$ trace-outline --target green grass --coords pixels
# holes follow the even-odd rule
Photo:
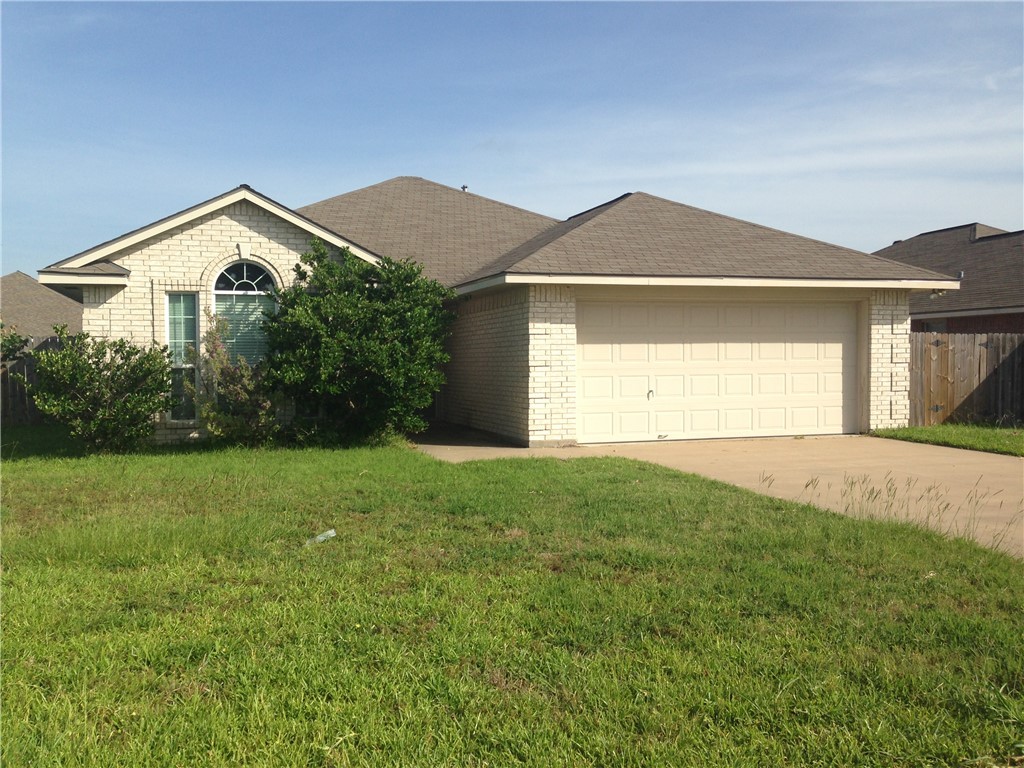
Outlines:
[[[894,439],[1017,456],[1024,456],[1024,428],[1004,427],[961,424],[942,424],[926,427],[914,427],[876,430],[872,434],[879,437]]]
[[[903,766],[1016,764],[1024,749],[1024,575],[1019,560],[901,524],[853,520],[643,463],[602,457],[569,461],[526,459],[447,465],[401,446],[371,449],[192,452],[137,456],[8,458],[3,467],[2,765],[500,766],[781,765]],[[306,547],[306,539],[330,527],[338,537]]]

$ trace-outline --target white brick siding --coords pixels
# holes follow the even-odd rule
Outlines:
[[[576,441],[575,298],[572,287],[544,286],[523,286],[464,299],[457,303],[458,316],[448,346],[452,359],[447,370],[447,383],[442,394],[440,416],[450,422],[498,434],[525,445],[559,445]]]
[[[457,300],[455,308],[458,314],[447,346],[452,359],[446,369],[447,382],[441,394],[441,417],[450,422],[505,436],[517,442],[528,443],[529,381],[529,290],[526,286]]]
[[[92,335],[125,339],[144,344],[154,340],[161,344],[167,344],[166,295],[171,292],[196,292],[199,296],[199,336],[206,331],[205,310],[212,309],[213,283],[223,268],[243,257],[268,269],[279,287],[293,283],[293,266],[309,247],[310,237],[308,233],[247,201],[240,201],[135,245],[114,257],[115,261],[132,272],[126,287],[88,286],[83,288],[83,329]]]
[[[538,286],[529,287],[530,308],[529,317],[529,442],[530,446],[570,444],[576,441],[576,319],[575,288],[567,286]]]
[[[874,290],[869,301],[868,399],[868,429],[908,426],[909,421],[910,329],[909,306],[909,292],[905,290]]]

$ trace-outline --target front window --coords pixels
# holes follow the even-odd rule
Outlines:
[[[195,373],[193,362],[190,358],[189,350],[195,350],[198,345],[198,330],[197,295],[187,293],[173,293],[168,295],[168,329],[169,349],[172,361],[172,394],[179,403],[171,410],[170,418],[174,420],[191,420],[195,418],[195,403],[191,393],[185,386],[186,381],[194,382]]]
[[[214,286],[215,313],[225,318],[228,324],[228,331],[224,342],[233,360],[243,357],[248,363],[255,363],[266,354],[266,341],[262,325],[265,312],[273,311],[275,304],[268,292],[275,287],[272,277],[265,268],[250,262],[238,262],[228,267],[218,276]]]

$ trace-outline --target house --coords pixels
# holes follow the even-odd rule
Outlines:
[[[924,233],[895,243],[876,252],[878,256],[960,278],[960,290],[948,293],[937,291],[914,294],[910,300],[912,330],[957,333],[1024,332],[1024,230],[1011,232],[976,223]]]
[[[0,317],[6,330],[15,332],[31,339],[29,348],[34,348],[54,335],[53,326],[66,325],[72,334],[82,331],[83,305],[37,282],[34,278],[20,271],[16,271],[3,276],[0,280]]]
[[[370,261],[382,256],[419,261],[425,272],[458,292],[446,386],[438,398],[437,417],[534,446],[585,442],[848,433],[908,423],[909,293],[957,288],[954,278],[639,193],[630,193],[562,221],[419,178],[401,177],[293,210],[244,185],[39,271],[41,283],[81,293],[87,332],[169,344],[180,367],[182,350],[203,335],[206,308],[229,317],[236,347],[259,351],[259,312],[269,301],[262,290],[291,282],[293,266],[313,236]],[[187,413],[165,422],[165,432],[194,430]]]

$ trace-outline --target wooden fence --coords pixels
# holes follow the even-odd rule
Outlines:
[[[955,334],[915,332],[911,334],[910,402],[912,426],[925,426],[946,422],[1024,424],[1024,334],[998,333]]]
[[[22,376],[30,385],[36,382],[35,363],[30,355],[14,361],[5,362],[0,365],[0,424],[15,425],[34,425],[43,423],[44,417],[37,409],[21,378]],[[36,346],[35,351],[58,348],[57,337],[50,337]]]

